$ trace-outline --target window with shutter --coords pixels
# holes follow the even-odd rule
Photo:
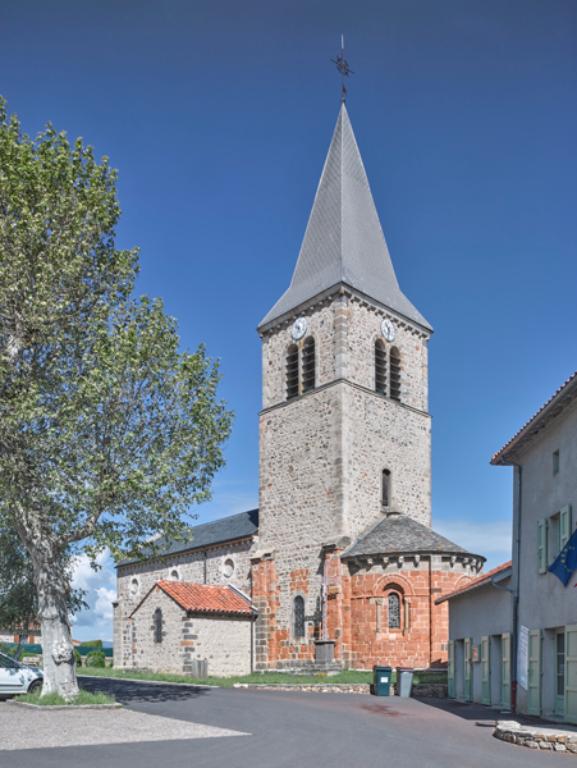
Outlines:
[[[313,337],[309,337],[304,341],[302,353],[302,389],[303,393],[314,389],[316,384],[315,357],[315,342]]]
[[[299,392],[299,356],[298,347],[294,344],[288,347],[286,358],[286,394],[288,400],[298,396]]]
[[[560,549],[563,549],[569,540],[572,529],[572,513],[571,506],[568,505],[562,508],[559,514],[559,539]]]
[[[374,355],[375,369],[375,391],[381,394],[386,394],[387,366],[386,348],[384,343],[380,338],[375,341]]]
[[[546,531],[547,533],[546,520],[543,519],[538,521],[537,528],[537,540],[538,538],[537,549],[538,571],[540,573],[545,573],[547,569],[547,538]]]
[[[401,357],[398,348],[392,347],[390,351],[390,371],[389,394],[390,398],[399,401],[401,400]]]

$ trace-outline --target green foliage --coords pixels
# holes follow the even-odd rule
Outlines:
[[[105,157],[98,163],[92,148],[79,139],[73,142],[50,125],[34,139],[23,133],[16,115],[8,116],[4,102],[0,102],[0,445],[0,523],[14,529],[29,552],[43,567],[80,542],[89,555],[108,545],[114,554],[136,551],[156,533],[176,537],[184,531],[183,519],[192,504],[209,499],[212,478],[223,462],[221,444],[230,432],[231,415],[217,398],[218,368],[201,345],[194,353],[180,352],[176,322],[165,314],[161,300],[131,297],[137,272],[137,251],[115,248],[115,231],[120,213],[116,192],[116,174]]]
[[[101,639],[86,641],[82,641],[82,645],[80,647],[82,650],[90,648],[101,650],[103,649],[103,643]]]
[[[65,699],[56,693],[50,693],[42,696],[40,693],[30,694],[26,694],[19,696],[18,700],[28,703],[43,706],[62,706],[99,705],[107,705],[115,703],[115,699],[111,696],[101,693],[91,693],[86,691],[80,690],[77,696],[69,700]]]
[[[74,661],[77,668],[81,667],[82,665],[82,657],[77,648],[74,648]]]
[[[88,654],[86,658],[86,667],[105,668],[105,654],[100,650],[94,651]]]

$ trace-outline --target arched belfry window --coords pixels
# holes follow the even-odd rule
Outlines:
[[[160,608],[156,608],[153,614],[153,635],[155,643],[161,643],[163,638],[163,620],[162,611]]]
[[[401,629],[401,602],[399,594],[392,592],[388,596],[387,602],[388,614],[388,629]]]
[[[400,401],[401,399],[401,356],[397,347],[392,347],[390,351],[390,375],[389,394],[390,398]]]
[[[382,394],[386,394],[387,365],[386,352],[386,348],[384,343],[380,338],[375,341],[374,355],[375,359],[375,391]]]
[[[302,389],[303,393],[315,388],[316,375],[315,368],[315,342],[313,336],[308,336],[304,342],[302,352]]]
[[[305,611],[304,598],[301,596],[295,596],[293,604],[293,634],[295,638],[305,638]]]
[[[288,347],[286,358],[286,392],[287,400],[298,396],[299,392],[299,353],[298,348],[294,343]]]
[[[381,504],[384,509],[389,509],[391,502],[391,472],[387,469],[382,470],[381,491]]]

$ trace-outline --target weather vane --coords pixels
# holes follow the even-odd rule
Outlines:
[[[341,101],[345,103],[347,94],[347,88],[345,84],[345,78],[354,73],[351,69],[345,57],[344,35],[341,34],[341,48],[340,52],[335,59],[330,59],[335,65],[341,76]]]

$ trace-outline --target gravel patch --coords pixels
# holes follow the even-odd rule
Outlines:
[[[142,742],[155,742],[239,736],[247,733],[127,710],[93,710],[88,717],[86,712],[71,709],[54,711],[24,709],[20,707],[13,707],[0,703],[0,752],[24,749],[37,749]]]

